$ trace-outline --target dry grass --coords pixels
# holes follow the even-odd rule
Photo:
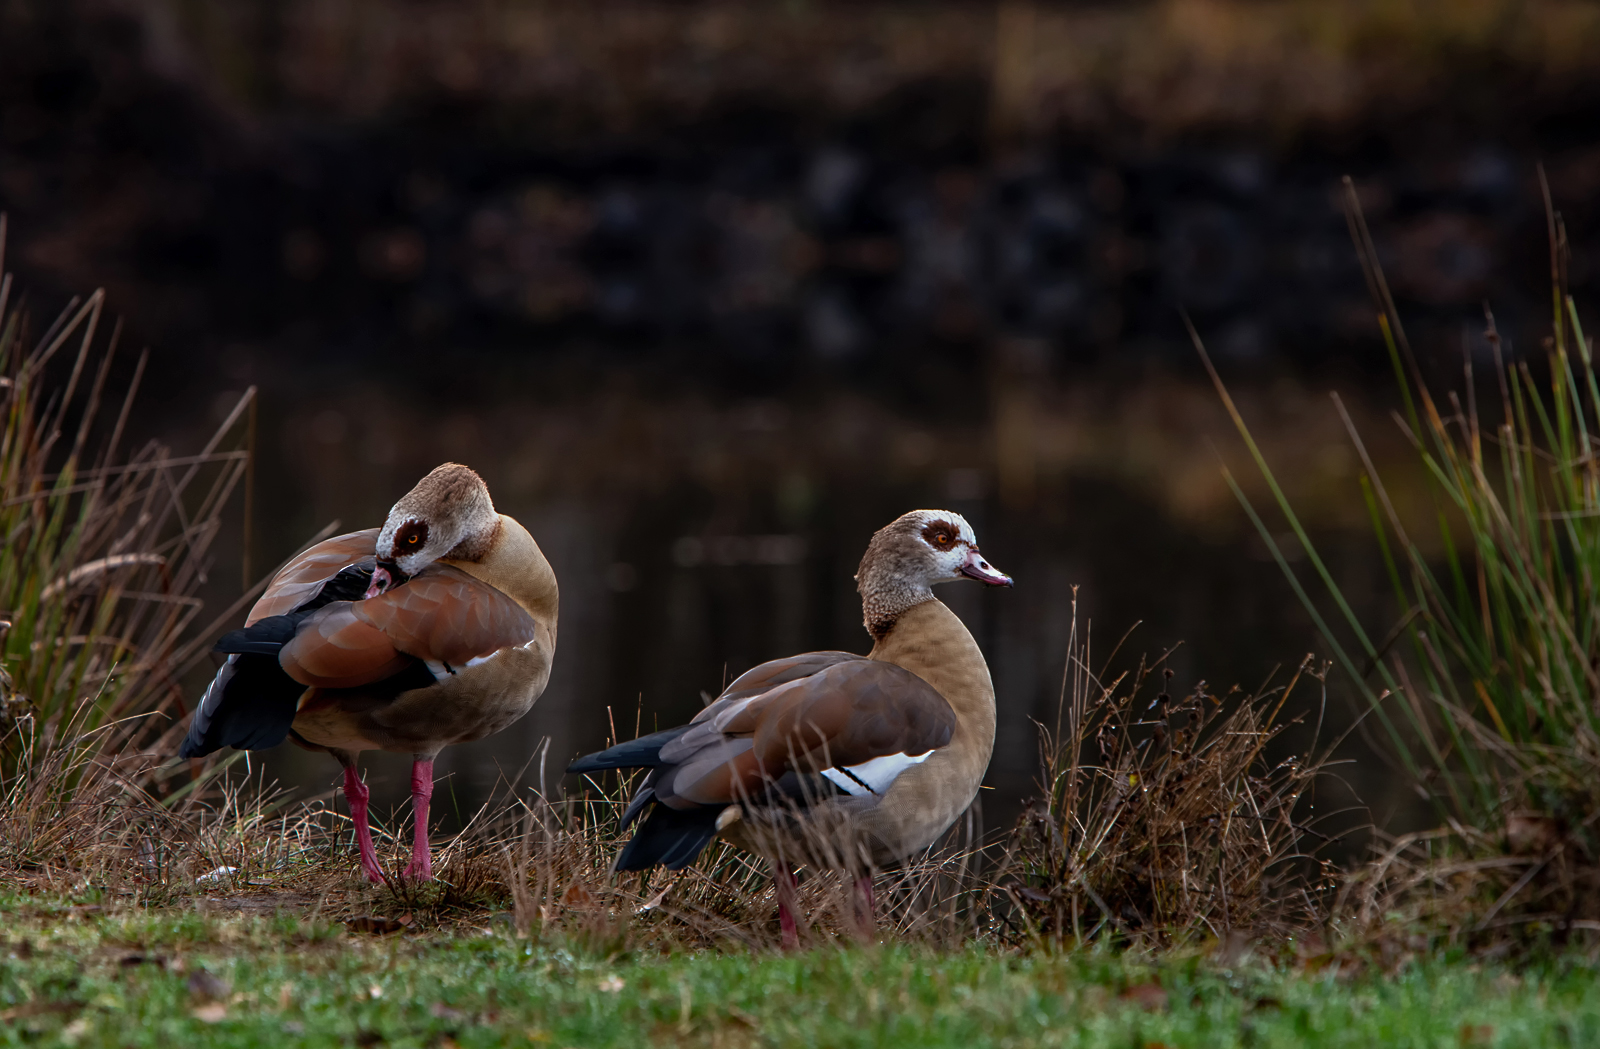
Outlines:
[[[223,763],[164,799],[82,749],[56,748],[47,761],[75,753],[84,766],[75,777],[43,765],[16,779],[34,793],[0,799],[10,826],[23,827],[22,812],[52,810],[57,818],[35,822],[16,850],[55,861],[5,865],[18,877],[56,890],[92,885],[144,902],[303,909],[360,929],[478,925],[499,917],[525,937],[576,941],[601,954],[690,949],[771,950],[780,944],[769,860],[719,841],[687,871],[613,875],[609,867],[630,833],[618,827],[634,778],[608,775],[581,794],[549,797],[539,788],[507,782],[436,855],[437,883],[419,887],[398,880],[406,850],[404,826],[377,829],[379,852],[392,876],[385,886],[368,886],[358,874],[348,818],[325,799],[285,804],[264,783],[221,775]],[[1110,932],[1150,946],[1169,946],[1242,930],[1252,938],[1285,937],[1316,923],[1324,898],[1303,843],[1323,840],[1294,813],[1316,767],[1291,760],[1269,767],[1262,752],[1283,726],[1276,719],[1292,688],[1222,709],[1206,694],[1157,703],[1161,717],[1139,720],[1139,687],[1154,671],[1144,669],[1107,687],[1076,693],[1061,740],[1100,750],[1100,759],[1073,761],[1067,745],[1046,747],[1044,776],[1055,789],[1026,815],[1008,841],[982,847],[972,814],[936,849],[899,869],[874,872],[879,938],[949,948],[975,942],[1017,946],[1085,942]],[[797,897],[804,944],[858,940],[849,878],[832,871],[805,872]],[[838,843],[817,841],[812,848],[823,855]]]
[[[689,949],[766,950],[779,946],[776,899],[765,859],[717,842],[686,871],[614,876],[609,867],[630,833],[617,825],[633,786],[632,777],[610,776],[582,795],[549,798],[538,788],[506,782],[435,855],[436,881],[419,887],[398,878],[408,853],[407,827],[373,828],[388,882],[370,886],[358,872],[350,820],[328,797],[292,802],[258,778],[230,776],[242,755],[207,766],[205,773],[158,797],[162,787],[188,778],[188,764],[129,769],[81,745],[40,748],[0,799],[0,877],[35,891],[73,893],[92,888],[134,903],[231,909],[302,910],[367,931],[468,925],[503,919],[522,936],[576,942],[601,953]],[[970,848],[949,848],[899,870],[876,873],[880,932],[890,939],[954,946],[971,939],[985,888]],[[848,881],[824,871],[801,882],[798,911],[809,918],[805,943],[846,942],[855,938]]]
[[[4,271],[5,219],[0,215],[0,536],[0,809],[0,870],[45,871],[50,878],[96,867],[110,854],[133,851],[144,828],[164,837],[183,805],[177,794],[159,803],[152,792],[168,792],[174,778],[157,774],[158,755],[186,712],[179,682],[186,669],[201,657],[213,626],[195,592],[204,581],[224,505],[249,473],[250,451],[223,447],[255,403],[248,392],[198,454],[178,455],[156,441],[124,453],[129,413],[146,365],[142,354],[120,399],[110,389],[119,332],[105,336],[103,293],[71,302],[31,345],[28,316]]]
[[[1253,696],[1209,694],[1203,681],[1188,696],[1174,697],[1165,690],[1173,676],[1160,659],[1108,680],[1090,669],[1088,645],[1074,636],[1057,723],[1041,727],[1041,793],[1017,824],[995,879],[1014,904],[1006,917],[1014,936],[1054,944],[1080,944],[1109,932],[1156,947],[1242,936],[1284,938],[1319,925],[1332,869],[1315,854],[1330,839],[1310,826],[1302,804],[1323,768],[1323,759],[1291,755],[1273,761],[1268,748],[1296,719],[1283,716],[1295,691],[1322,686],[1325,671],[1303,663],[1286,687]]]
[[[1331,909],[1330,925],[1339,929],[1343,954],[1375,959],[1388,968],[1446,945],[1490,957],[1541,947],[1564,948],[1582,943],[1593,949],[1600,924],[1594,917],[1600,898],[1600,881],[1591,862],[1571,848],[1547,818],[1523,813],[1509,820],[1505,834],[1487,834],[1459,824],[1382,840],[1374,859],[1347,874]]]

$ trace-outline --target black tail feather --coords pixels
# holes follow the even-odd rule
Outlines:
[[[283,742],[293,722],[305,686],[293,680],[280,666],[274,650],[273,655],[250,652],[232,654],[217,675],[195,712],[191,727],[178,753],[185,758],[204,756],[226,746],[249,750],[268,749]]]
[[[688,730],[692,726],[686,725],[644,736],[580,758],[568,766],[567,773],[580,773],[617,769],[654,767],[660,764],[660,750],[667,744]]]
[[[676,810],[655,802],[653,784],[659,772],[653,771],[629,803],[622,822],[624,829],[644,813],[635,833],[616,860],[613,868],[618,871],[644,870],[659,865],[671,870],[679,870],[691,864],[717,833],[716,821],[721,810],[717,807]],[[660,768],[660,750],[692,727],[685,725],[647,735],[583,757],[568,766],[568,773],[585,773],[615,769]]]
[[[716,835],[720,808],[710,807],[676,810],[658,803],[653,805],[634,836],[625,846],[614,865],[616,871],[644,870],[660,864],[670,870],[679,870],[691,864]]]

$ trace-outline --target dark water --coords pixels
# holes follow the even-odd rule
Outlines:
[[[809,121],[756,106],[628,136],[507,131],[469,103],[401,105],[369,119],[323,115],[258,92],[254,108],[225,104],[152,58],[151,21],[98,15],[11,35],[0,84],[0,207],[13,215],[12,263],[43,307],[105,282],[135,341],[158,347],[138,426],[188,445],[251,383],[263,396],[254,564],[272,564],[331,519],[366,527],[433,464],[467,461],[542,544],[562,580],[560,644],[550,688],[528,719],[495,739],[448,752],[438,767],[462,813],[549,737],[552,769],[617,730],[677,723],[750,664],[806,649],[867,647],[851,576],[870,532],[911,507],[947,507],[970,518],[990,559],[1017,578],[1014,592],[953,585],[944,593],[990,656],[1001,714],[987,813],[1003,823],[1032,784],[1036,720],[1052,720],[1074,611],[1102,654],[1138,622],[1113,669],[1174,648],[1175,687],[1257,685],[1321,644],[1219,476],[1221,459],[1249,473],[1181,328],[1185,309],[1207,340],[1371,631],[1382,635],[1391,617],[1343,437],[1323,392],[1341,388],[1399,488],[1414,468],[1385,414],[1390,384],[1340,198],[1340,176],[1353,174],[1425,368],[1447,377],[1481,348],[1482,302],[1490,301],[1514,348],[1536,348],[1549,298],[1539,161],[1570,226],[1569,276],[1581,299],[1591,284],[1600,145],[1589,123],[1544,111],[1437,129],[1424,116],[1326,140],[1242,127],[1166,138],[1058,134],[996,147],[984,125],[983,86],[934,86],[859,118]],[[332,785],[333,762],[285,749],[266,758],[271,773],[308,788]],[[1394,782],[1368,754],[1346,776],[1382,813]],[[378,797],[397,801],[405,786],[403,759],[373,761]],[[213,599],[225,600],[242,550],[224,541]],[[1333,677],[1331,730],[1348,723],[1349,694]]]

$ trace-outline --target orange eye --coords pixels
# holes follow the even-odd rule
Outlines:
[[[420,536],[414,533],[412,533],[406,537],[405,541],[408,546],[416,546],[420,541]]]
[[[952,540],[949,534],[940,532],[936,536],[936,542],[942,546],[948,546]]]

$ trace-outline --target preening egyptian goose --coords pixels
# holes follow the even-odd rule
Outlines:
[[[614,864],[616,870],[682,869],[718,834],[773,860],[785,943],[794,943],[793,863],[860,868],[902,860],[930,846],[973,801],[990,760],[995,730],[995,695],[984,657],[964,624],[930,592],[934,584],[965,578],[1008,588],[1013,582],[983,559],[970,524],[949,511],[919,510],[906,514],[873,535],[856,577],[873,649],[866,657],[844,652],[814,652],[769,662],[745,672],[687,726],[661,731],[580,759],[569,772],[646,767],[650,773],[624,813],[623,826],[642,821]],[[858,878],[858,907],[871,916],[871,878]]]
[[[558,589],[554,573],[533,538],[516,520],[495,512],[487,487],[474,470],[447,463],[433,470],[392,507],[384,526],[342,535],[314,545],[279,572],[250,612],[244,628],[224,636],[215,648],[229,655],[198,706],[180,755],[202,756],[225,746],[251,750],[271,748],[288,738],[309,749],[327,750],[341,762],[364,872],[374,881],[383,880],[368,825],[368,792],[355,766],[359,751],[371,749],[413,754],[412,793],[415,819],[413,857],[404,877],[422,881],[432,877],[427,825],[435,756],[446,746],[480,739],[506,728],[526,713],[546,687],[556,643]]]

